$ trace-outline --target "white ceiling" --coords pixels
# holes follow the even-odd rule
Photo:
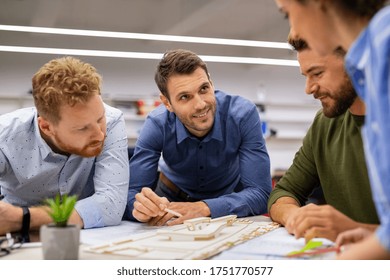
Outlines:
[[[288,23],[277,10],[275,3],[271,0],[1,0],[0,19],[0,24],[84,29],[125,32],[224,38],[234,39],[286,42],[288,31]],[[194,44],[142,41],[118,39],[87,38],[67,36],[34,34],[0,31],[0,45],[13,45],[43,47],[82,48],[104,50],[134,51],[145,52],[163,52],[168,49],[175,48],[188,48],[202,55],[223,55],[280,58],[295,58],[290,50],[273,50],[261,48],[214,46]]]
[[[246,40],[286,42],[289,28],[288,23],[278,11],[274,1],[270,0],[0,0],[0,24],[109,31],[139,33],[209,37]],[[286,59],[295,60],[296,56],[292,50],[186,43],[73,36],[43,34],[20,32],[0,31],[0,45],[97,50],[162,53],[169,49],[182,48],[189,49],[201,55],[233,56]],[[294,99],[304,97],[302,93],[304,80],[296,67],[223,63],[208,63],[209,70],[217,87],[231,93],[236,93],[255,100],[259,85],[266,85],[269,97]],[[156,88],[153,79],[153,75],[157,61],[141,59],[121,59],[84,56],[82,59],[93,64],[104,77],[104,92],[114,95],[126,96],[130,95],[155,94]],[[26,94],[31,87],[31,76],[38,68],[56,55],[30,54],[0,51],[0,96]]]

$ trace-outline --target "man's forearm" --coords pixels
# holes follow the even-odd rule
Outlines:
[[[39,207],[30,207],[31,220],[30,225],[30,230],[38,230],[42,225],[51,223],[53,222],[47,211],[49,209],[45,206],[41,206]],[[69,219],[68,223],[71,224],[75,224],[79,225],[83,228],[83,222],[76,210],[74,210]]]
[[[39,230],[40,226],[44,224],[48,224],[52,222],[52,220],[48,213],[47,214],[48,209],[49,208],[45,206],[41,206],[39,207],[30,207],[30,213],[31,217],[30,222],[30,230]]]
[[[281,197],[272,205],[270,209],[269,214],[272,220],[283,225],[285,225],[289,216],[291,213],[293,211],[300,207],[296,200],[290,197]]]

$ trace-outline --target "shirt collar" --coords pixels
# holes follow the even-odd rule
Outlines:
[[[365,100],[365,75],[364,71],[368,62],[369,54],[369,48],[367,48],[367,44],[369,44],[368,37],[368,32],[367,28],[361,32],[358,37],[351,46],[345,58],[345,67],[350,77],[354,87],[362,99]]]
[[[353,43],[350,48],[347,54],[345,59],[346,61],[346,68],[350,70],[363,70],[367,61],[368,54],[367,50],[369,49],[366,46],[368,42],[367,39],[368,35],[368,31],[367,28],[361,32],[357,38]]]
[[[46,142],[41,136],[37,118],[38,118],[37,111],[35,111],[33,120],[34,124],[34,133],[36,140],[37,138],[38,147],[39,147],[42,159],[46,160],[45,159],[52,154],[52,150]]]

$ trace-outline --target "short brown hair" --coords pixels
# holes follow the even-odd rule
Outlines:
[[[385,6],[385,5],[388,0],[333,0],[331,5],[336,5],[337,7],[343,11],[362,17],[372,18],[381,8]],[[306,3],[310,0],[297,0],[298,3],[299,1],[302,5]]]
[[[60,109],[62,105],[66,105],[73,106],[78,103],[86,103],[93,96],[101,94],[101,83],[102,79],[93,66],[78,59],[71,57],[65,57],[54,59],[42,66],[32,78],[33,96],[35,105],[39,115],[56,124],[60,121]]]
[[[172,75],[179,74],[192,74],[196,69],[201,68],[209,75],[207,67],[204,61],[197,55],[195,53],[188,50],[180,49],[172,50],[166,52],[163,57],[157,66],[155,74],[155,81],[160,91],[163,95],[169,99],[169,94],[167,91],[167,84],[168,80]]]
[[[349,12],[360,17],[364,17],[371,18],[386,4],[387,0],[336,0],[338,1],[333,1],[335,5],[336,5],[342,9],[347,12]]]

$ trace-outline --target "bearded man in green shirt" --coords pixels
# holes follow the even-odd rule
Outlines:
[[[289,36],[289,42],[297,52],[301,72],[306,78],[306,93],[321,101],[322,108],[317,114],[303,141],[303,144],[295,156],[293,163],[271,193],[268,203],[268,210],[272,220],[284,225],[290,234],[294,234],[296,238],[305,237],[306,241],[314,237],[322,237],[334,241],[340,232],[359,227],[364,227],[372,229],[378,226],[379,221],[373,201],[369,182],[360,130],[364,122],[365,106],[362,100],[357,96],[349,79],[344,69],[344,59],[345,51],[340,48],[336,49],[332,55],[320,56],[309,48],[305,41]],[[321,186],[326,203],[325,205],[307,204],[308,197],[317,186]]]

